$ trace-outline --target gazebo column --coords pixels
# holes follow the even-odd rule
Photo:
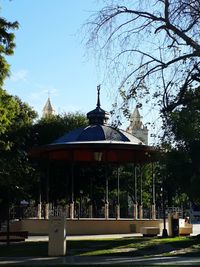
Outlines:
[[[93,201],[93,184],[92,177],[90,177],[90,201],[88,209],[89,218],[93,218],[93,203],[92,205]]]
[[[119,167],[117,167],[117,197],[116,212],[116,219],[120,219],[120,201],[119,197],[120,191],[120,183],[119,185],[120,180],[120,176]]]
[[[69,191],[70,191],[68,187],[68,183],[69,177],[66,171],[66,202],[64,206],[64,210],[62,211],[64,211],[64,215],[66,218],[70,218],[70,210],[69,195]]]
[[[37,218],[40,219],[42,218],[42,206],[41,201],[39,204],[38,202],[37,209]]]
[[[134,164],[134,197],[133,212],[133,217],[134,219],[138,219],[138,209],[137,194],[137,168]]]
[[[40,219],[42,218],[42,206],[41,199],[41,195],[40,193],[39,200],[37,207],[37,218]]]
[[[152,203],[151,210],[152,216],[152,220],[155,220],[156,218],[156,206],[155,202],[156,204],[155,199],[155,180],[154,167],[152,162]]]
[[[109,217],[109,206],[108,191],[108,182],[107,167],[106,169],[105,174],[106,178],[105,176],[106,180],[105,187],[105,208],[104,206],[105,210],[105,219],[108,219]]]
[[[89,210],[88,209],[89,213],[89,218],[93,218],[93,206],[91,202],[88,208]]]
[[[39,194],[38,198],[37,213],[37,218],[40,219],[42,218],[42,207],[41,192],[41,178],[40,176],[39,183]]]
[[[45,203],[45,219],[49,219],[49,203],[47,203],[49,202]]]
[[[74,219],[74,163],[72,163],[71,168],[71,199],[69,207],[69,217],[70,219]]]
[[[153,203],[151,208],[152,216],[152,220],[155,220],[156,218],[156,205],[154,204]]]
[[[49,170],[50,166],[49,168],[49,163],[48,163],[46,175],[46,200],[44,208],[44,219],[49,219],[49,174],[50,172]]]
[[[71,202],[69,206],[69,215],[70,219],[74,219],[74,202]]]
[[[107,201],[105,204],[105,219],[108,219],[109,217],[109,204]]]
[[[65,217],[68,218],[69,218],[69,204],[66,204],[65,207],[64,214],[65,212]]]
[[[133,217],[134,219],[138,219],[138,206],[135,202],[133,205]]]
[[[74,219],[74,202],[71,202],[70,205],[69,210],[70,208],[70,213],[69,211],[70,215],[69,213],[70,219]]]
[[[142,177],[143,179],[142,169],[140,165],[140,198],[139,213],[139,219],[143,219],[143,180]]]
[[[143,207],[142,202],[139,206],[139,219],[143,219]]]

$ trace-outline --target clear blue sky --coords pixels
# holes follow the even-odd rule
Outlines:
[[[96,88],[98,84],[102,84],[101,97],[101,107],[109,112],[112,108],[112,104],[114,100],[113,90],[117,88],[106,88],[103,83],[103,73],[96,69],[95,65],[96,63],[92,55],[86,57],[86,48],[83,42],[84,35],[81,29],[83,25],[93,12],[100,10],[106,3],[102,0],[11,0],[0,0],[1,16],[5,17],[8,21],[13,21],[17,20],[21,27],[15,32],[16,36],[16,45],[15,54],[7,59],[11,67],[11,77],[7,79],[4,86],[7,91],[13,95],[17,95],[35,109],[41,115],[43,106],[46,102],[49,91],[53,107],[54,107],[57,113],[80,111],[86,113],[96,107]],[[145,114],[141,114],[144,116],[144,122],[150,121]],[[124,119],[122,129],[129,123]]]
[[[16,32],[16,47],[14,56],[8,58],[8,61],[11,66],[11,77],[5,82],[5,87],[9,93],[17,95],[24,101],[29,103],[32,107],[40,113],[47,99],[49,90],[53,106],[58,113],[73,111],[80,111],[87,112],[96,107],[96,86],[101,83],[101,73],[97,72],[93,59],[85,56],[86,50],[85,45],[81,42],[84,36],[81,28],[93,11],[97,11],[100,7],[97,0],[11,0],[0,0],[1,8],[1,15],[10,21],[18,20],[20,27]],[[108,88],[102,87],[101,97],[102,109],[111,110],[112,99],[108,96]]]

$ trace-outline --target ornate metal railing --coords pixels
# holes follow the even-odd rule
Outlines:
[[[38,207],[36,206],[12,206],[10,209],[10,219],[36,218],[38,217]],[[69,216],[69,207],[67,206],[49,206],[48,212],[49,212],[48,216],[64,216],[68,218]],[[81,210],[81,212],[79,206],[75,206],[74,214],[74,218],[89,218],[89,212],[86,208]],[[165,209],[165,217],[167,218],[168,214],[171,213],[177,213],[179,216],[179,218],[183,218],[183,209],[178,207],[169,207]],[[143,219],[150,219],[151,217],[151,209],[149,208],[143,208]],[[96,211],[93,215],[94,218],[104,218],[104,208],[96,210]],[[163,219],[164,216],[162,208],[158,207],[156,210],[156,218],[159,219]],[[41,218],[45,218],[45,214],[46,210],[44,205],[42,205],[41,208]],[[123,218],[133,218],[133,211],[130,209],[127,214],[128,215],[123,216]],[[116,211],[112,210],[109,215],[110,218],[115,218],[116,216],[115,212]],[[138,213],[138,217],[139,219],[139,215]]]

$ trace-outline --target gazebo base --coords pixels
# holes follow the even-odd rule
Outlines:
[[[163,227],[163,221],[158,219],[156,220],[142,219],[144,220],[124,219],[115,219],[91,218],[93,219],[86,218],[76,219],[71,220],[66,218],[66,235],[87,235],[110,234],[120,234],[137,233],[141,233],[141,229],[144,227],[155,227],[160,228],[160,232]],[[31,219],[23,219],[18,221],[14,221],[11,225],[11,231],[28,231],[30,235],[48,235],[49,220],[41,219],[29,218]]]

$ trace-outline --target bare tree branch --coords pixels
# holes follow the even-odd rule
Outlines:
[[[192,87],[196,87],[200,85],[200,69],[198,68],[200,60],[200,1],[190,0],[152,0],[151,3],[145,0],[138,6],[133,2],[119,0],[117,5],[112,4],[102,9],[96,18],[94,24],[90,24],[91,35],[89,41],[94,43],[98,40],[98,47],[102,47],[101,54],[101,59],[108,60],[111,68],[116,69],[117,75],[116,81],[118,89],[125,91],[127,100],[140,95],[144,102],[144,94],[151,100],[157,96],[157,102],[160,107],[162,113],[166,114],[174,109],[183,103],[185,92]],[[111,70],[113,80],[115,80],[114,74]],[[141,87],[145,80],[145,88]],[[130,68],[128,61],[132,64]],[[161,51],[161,56],[158,51]]]

